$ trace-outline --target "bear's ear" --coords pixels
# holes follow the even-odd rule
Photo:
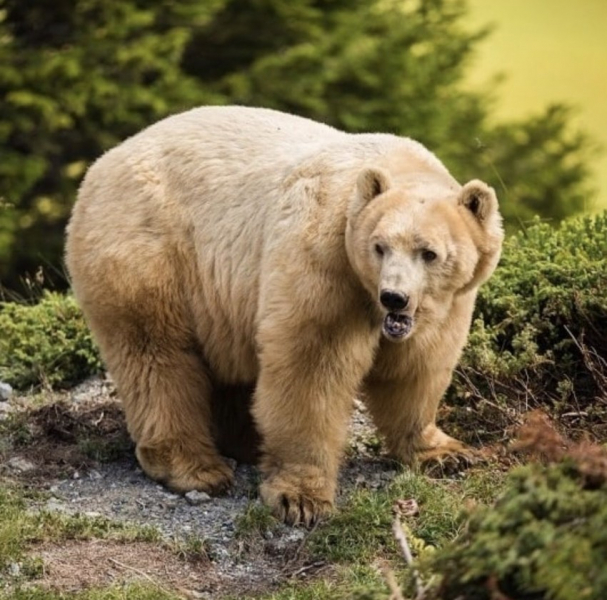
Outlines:
[[[472,279],[459,293],[464,293],[478,286],[489,278],[499,261],[504,233],[496,195],[493,189],[482,182],[477,180],[473,180],[463,186],[458,197],[458,206],[466,213],[471,213],[480,228],[471,232],[480,255]]]
[[[458,198],[458,204],[464,206],[480,223],[487,222],[490,218],[498,213],[498,203],[496,195],[493,189],[482,182],[478,180],[472,180],[463,186]]]
[[[387,191],[391,186],[390,176],[387,171],[376,167],[364,169],[358,176],[356,186],[356,194],[351,204],[349,214],[350,217],[356,216],[369,202],[379,195]]]

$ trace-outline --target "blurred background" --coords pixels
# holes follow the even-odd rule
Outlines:
[[[507,119],[520,117],[540,110],[547,104],[555,101],[564,102],[574,107],[571,122],[589,132],[603,150],[592,164],[596,183],[600,191],[597,204],[603,208],[607,207],[607,96],[607,3],[602,0],[586,0],[576,3],[565,0],[470,0],[471,24],[476,27],[492,24],[492,33],[480,44],[468,76],[469,84],[476,85],[501,72],[505,77],[494,112],[496,118]]]
[[[607,161],[599,152],[601,142],[607,144],[606,71],[607,59],[607,4],[601,0],[507,0],[159,0],[153,3],[137,0],[0,0],[0,288],[5,298],[25,296],[42,287],[64,289],[68,284],[62,262],[63,233],[79,183],[88,165],[105,150],[149,124],[169,114],[205,103],[257,105],[294,112],[351,131],[383,131],[414,137],[433,150],[462,182],[477,176],[497,188],[509,231],[524,228],[536,215],[556,226],[566,216],[607,207]]]

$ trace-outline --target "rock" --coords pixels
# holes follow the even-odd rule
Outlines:
[[[185,494],[185,498],[190,505],[197,506],[202,504],[211,500],[211,497],[207,493],[194,490]]]
[[[383,481],[389,482],[393,480],[394,479],[396,475],[396,471],[394,470],[390,470],[381,474],[380,477]]]
[[[61,501],[54,499],[49,499],[46,504],[44,508],[47,512],[68,513],[68,508]]]
[[[35,469],[36,465],[30,461],[24,458],[19,456],[15,456],[7,461],[7,466],[13,470],[22,473],[31,471]]]
[[[15,408],[13,405],[7,402],[0,402],[0,420],[2,420],[7,419],[12,412],[14,412]]]
[[[11,386],[9,384],[2,382],[0,382],[0,401],[5,402],[9,400],[11,398],[13,390]]]

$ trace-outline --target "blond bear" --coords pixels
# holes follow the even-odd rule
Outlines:
[[[468,455],[469,449],[437,428],[435,415],[466,341],[478,287],[491,275],[499,259],[503,234],[495,191],[478,180],[461,186],[434,155],[414,140],[383,134],[349,134],[303,118],[264,109],[237,107],[203,107],[162,120],[106,153],[87,172],[68,228],[67,263],[76,295],[121,396],[140,465],[149,476],[178,491],[222,492],[230,485],[233,473],[218,451],[211,419],[211,397],[216,386],[254,385],[251,413],[261,438],[261,498],[287,523],[309,525],[331,510],[354,397],[363,398],[390,453],[404,463]]]

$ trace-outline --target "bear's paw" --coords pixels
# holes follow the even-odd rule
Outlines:
[[[298,465],[297,473],[290,473],[285,468],[264,481],[260,488],[260,494],[264,503],[269,506],[276,518],[290,525],[302,525],[306,527],[311,527],[332,512],[333,506],[334,486],[329,485],[327,478],[320,474],[316,474],[317,469],[310,467],[307,474],[302,474],[306,469]]]

